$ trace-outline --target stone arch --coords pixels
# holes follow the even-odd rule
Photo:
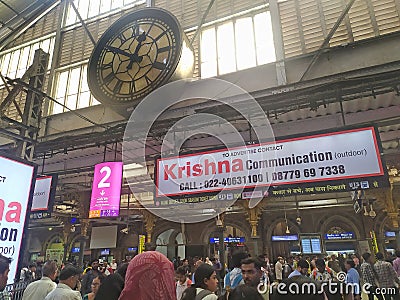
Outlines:
[[[251,237],[251,230],[250,225],[246,222],[248,221],[234,220],[227,216],[226,216],[224,220],[224,225],[226,226],[230,226],[235,227],[242,231],[245,235],[246,242],[247,241],[249,241]],[[200,236],[200,241],[204,243],[205,244],[209,244],[209,238],[211,234],[217,231],[217,228],[215,222],[208,222],[203,228],[202,232]]]
[[[382,215],[381,217],[380,215],[374,223],[374,230],[379,237],[384,237],[385,226],[390,227],[388,228],[394,229],[392,226],[392,224],[390,218],[386,215]]]
[[[157,238],[160,234],[169,229],[173,229],[177,231],[181,231],[179,224],[162,220],[158,220],[155,225],[154,228],[152,235],[152,241],[151,241],[155,246]]]
[[[270,223],[265,224],[264,227],[263,233],[265,233],[264,247],[265,251],[264,252],[271,258],[272,258],[277,255],[283,255],[286,253],[273,253],[278,251],[278,249],[274,249],[274,244],[272,244],[272,236],[274,231],[278,225],[278,224],[283,223],[287,223],[287,225],[290,231],[290,234],[299,234],[301,231],[299,225],[291,220],[292,219],[286,219],[282,217],[277,217]]]
[[[64,242],[62,235],[59,233],[55,233],[49,237],[43,244],[43,248],[42,249],[44,253],[48,247],[58,239],[61,243],[65,243]]]
[[[170,260],[171,259],[176,256],[181,256],[181,258],[185,257],[186,248],[187,242],[187,237],[183,234],[179,225],[175,223],[165,222],[159,222],[166,226],[159,226],[162,224],[156,224],[158,225],[154,231],[152,237],[152,242],[157,247],[156,249],[167,256]]]
[[[350,228],[353,233],[354,231],[356,239],[361,239],[361,234],[355,222],[352,221],[351,218],[346,217],[346,215],[332,215],[321,219],[320,223],[320,229],[316,232],[320,232],[321,234],[325,234],[329,228],[331,224],[343,224],[347,225],[347,228]]]

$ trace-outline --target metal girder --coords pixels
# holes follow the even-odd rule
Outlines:
[[[309,72],[322,53],[322,52],[328,44],[331,39],[335,33],[337,29],[349,11],[353,4],[354,4],[355,0],[350,0],[349,2],[344,9],[332,28],[315,54],[312,60],[305,71],[301,77],[299,81],[303,81],[303,80]]]
[[[42,109],[43,97],[28,90],[22,119],[22,123],[30,128],[39,128],[42,114]],[[35,51],[33,65],[29,68],[33,70],[33,76],[30,77],[28,85],[36,89],[43,89],[44,85],[45,77],[49,60],[49,54],[44,52],[41,48]],[[27,160],[32,161],[34,154],[34,149],[38,134],[38,130],[34,130],[23,128],[20,129],[20,134],[25,140],[17,142],[17,152],[20,157]]]
[[[93,45],[96,45],[96,41],[94,39],[87,26],[85,22],[81,16],[73,1],[74,0],[69,0],[69,2],[71,6],[76,14],[84,29],[87,34]]]

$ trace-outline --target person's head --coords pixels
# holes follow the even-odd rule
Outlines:
[[[93,260],[90,264],[90,266],[91,266],[93,270],[98,270],[99,266],[99,260],[95,259],[97,260]]]
[[[119,299],[122,300],[128,300],[132,299],[141,300],[176,299],[175,277],[173,264],[161,253],[153,251],[148,251],[134,257],[130,262],[127,271],[125,281],[125,285]]]
[[[362,256],[365,262],[369,263],[373,263],[373,257],[370,253],[366,252],[367,253],[362,254]]]
[[[383,260],[384,259],[384,255],[380,252],[377,252],[375,256],[377,260]]]
[[[396,257],[400,257],[400,250],[396,250],[395,253]]]
[[[56,262],[54,261],[48,261],[43,265],[42,270],[42,276],[48,277],[49,278],[54,281],[56,278],[58,274],[58,267]]]
[[[246,285],[240,285],[230,291],[229,295],[228,300],[240,300],[244,299],[249,300],[263,300],[263,298],[256,288]]]
[[[345,268],[347,271],[350,270],[350,269],[355,267],[355,262],[351,259],[347,259],[345,262]]]
[[[92,280],[91,286],[92,292],[96,295],[99,289],[99,288],[103,281],[105,277],[103,274],[101,274],[99,275]]]
[[[186,280],[186,268],[182,266],[181,266],[177,268],[176,273],[176,277],[179,282],[183,284]]]
[[[261,270],[262,264],[258,259],[251,258],[247,258],[243,260],[242,259],[241,266],[242,276],[245,284],[250,286],[257,287],[263,274]]]
[[[28,267],[31,272],[36,272],[36,268],[37,268],[36,264],[30,264]]]
[[[59,277],[60,283],[67,284],[70,288],[74,289],[76,286],[80,278],[80,276],[82,272],[81,270],[72,265],[66,265],[61,271]]]
[[[198,267],[203,264],[203,261],[200,259],[198,259],[195,263],[194,268],[196,271]]]
[[[183,262],[183,266],[185,266],[189,265],[189,263],[188,259],[184,259]]]
[[[123,263],[119,265],[115,272],[121,275],[122,278],[125,279],[127,270],[129,263]]]
[[[333,261],[336,260],[336,256],[337,255],[333,254],[332,253],[331,258]]]
[[[304,259],[300,259],[297,264],[297,270],[303,275],[307,275],[309,267],[309,263]]]
[[[318,258],[315,262],[316,268],[317,268],[319,272],[323,273],[325,269],[326,265],[325,267],[325,263],[324,259],[320,258]]]
[[[3,291],[7,284],[8,278],[9,269],[11,261],[11,259],[6,257],[1,254],[0,255],[0,292]]]
[[[218,286],[218,281],[216,273],[213,267],[208,264],[204,263],[202,263],[202,264],[198,266],[194,275],[194,279],[196,287],[209,290],[209,291],[214,292],[217,290]]]
[[[95,300],[118,300],[124,286],[124,280],[120,274],[116,273],[107,276],[106,275],[104,279],[101,283],[95,296]]]

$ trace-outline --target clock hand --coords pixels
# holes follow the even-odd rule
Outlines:
[[[105,46],[106,49],[108,49],[113,52],[119,54],[121,54],[130,58],[132,57],[132,54],[119,48],[118,48],[111,46]]]
[[[128,66],[128,69],[131,69],[133,65],[134,62],[138,62],[139,63],[142,61],[143,57],[138,55],[138,53],[142,45],[143,41],[147,40],[146,39],[146,33],[144,30],[143,33],[137,38],[138,44],[135,49],[134,53],[130,55],[131,59],[130,62]]]

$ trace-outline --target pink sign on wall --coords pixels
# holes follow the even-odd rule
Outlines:
[[[123,165],[123,162],[104,162],[95,166],[93,186],[92,187],[91,201],[90,205],[89,218],[104,217],[113,217],[119,215],[121,189]]]

